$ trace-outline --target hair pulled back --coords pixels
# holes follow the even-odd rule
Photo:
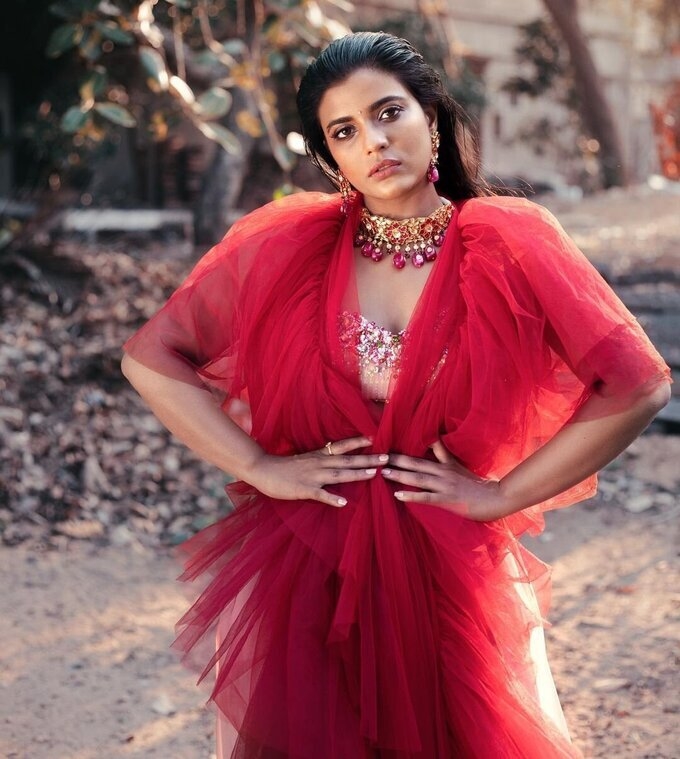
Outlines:
[[[453,200],[491,194],[491,190],[480,176],[480,165],[477,144],[471,133],[467,116],[445,89],[439,75],[407,40],[382,32],[357,32],[333,41],[308,67],[302,79],[297,96],[297,106],[301,122],[301,128],[308,154],[313,163],[337,185],[337,164],[330,153],[318,116],[320,101],[329,88],[340,83],[356,70],[362,68],[377,69],[398,79],[423,108],[435,107],[441,140],[439,152],[440,180],[435,184],[439,193]]]

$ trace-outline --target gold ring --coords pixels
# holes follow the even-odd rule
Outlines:
[[[332,456],[334,455],[332,449],[332,442],[330,441],[326,443],[324,447],[329,455]]]

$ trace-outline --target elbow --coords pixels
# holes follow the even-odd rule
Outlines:
[[[124,353],[120,364],[121,372],[128,382],[134,386],[139,375],[139,370],[142,365],[129,355]]]
[[[671,398],[670,382],[667,380],[663,380],[652,387],[641,395],[637,401],[637,405],[641,412],[646,415],[650,423],[658,413],[667,405]]]
[[[665,380],[655,386],[646,397],[647,402],[653,415],[655,415],[668,404],[671,398],[671,388],[669,380]]]
[[[124,353],[120,364],[121,372],[126,379],[130,382],[130,364],[132,360],[127,353]]]

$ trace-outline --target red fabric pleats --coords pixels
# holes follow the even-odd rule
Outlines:
[[[229,396],[249,404],[253,438],[269,453],[285,455],[322,448],[326,441],[369,434],[375,451],[431,457],[430,446],[439,438],[465,466],[481,476],[501,477],[553,436],[593,393],[610,392],[619,400],[655,384],[669,372],[639,326],[546,211],[522,199],[474,199],[461,203],[408,326],[399,367],[382,414],[362,395],[356,358],[339,341],[339,321],[343,311],[361,312],[355,280],[352,241],[359,206],[343,221],[337,197],[306,194],[272,204],[245,218],[208,254],[164,308],[125,345],[127,351],[152,369],[195,384],[206,384]],[[526,530],[541,531],[543,511],[591,495],[594,477],[552,500],[495,523],[475,523],[437,507],[397,502],[392,485],[379,476],[371,481],[330,487],[349,501],[342,510],[304,501],[275,501],[238,482],[228,488],[236,511],[185,543],[185,579],[199,581],[204,590],[179,624],[176,646],[207,675],[216,670],[212,698],[239,733],[233,759],[436,759],[485,757],[523,759],[579,756],[540,706],[528,638],[548,608],[548,569],[519,546],[516,537]],[[539,606],[524,603],[518,588],[537,594]]]

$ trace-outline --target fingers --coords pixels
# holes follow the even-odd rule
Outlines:
[[[327,485],[331,485],[372,479],[377,473],[377,468],[366,468],[361,470],[351,469],[336,469],[338,468],[324,471],[324,477],[327,481],[322,484]],[[312,500],[316,500],[335,507],[342,507],[347,504],[347,500],[341,497],[327,491],[321,487],[315,489],[309,497]]]
[[[332,441],[331,445],[332,451],[332,455],[336,456],[348,453],[355,450],[369,446],[373,443],[369,437],[361,436],[337,441]]]
[[[403,502],[416,503],[421,503],[439,507],[457,515],[468,517],[470,516],[470,510],[467,504],[450,500],[444,500],[441,494],[423,491],[397,491],[394,495],[399,500]]]
[[[324,456],[320,463],[326,468],[334,469],[337,468],[351,469],[374,468],[388,463],[390,457],[386,454],[362,454],[356,455],[347,454],[343,455]]]
[[[322,488],[318,488],[309,495],[309,500],[315,500],[330,506],[337,508],[342,508],[347,504],[347,500],[343,497],[334,494],[327,491]]]
[[[331,475],[331,481],[323,484],[330,485],[372,479],[376,474],[378,469],[372,468],[368,468],[363,470],[349,470],[335,469],[325,473]],[[344,507],[347,503],[346,499],[329,492],[320,487],[314,489],[308,498],[336,507]]]
[[[442,440],[437,440],[431,447],[432,451],[439,462],[447,464],[453,462],[454,458],[448,450],[441,441]]]
[[[382,469],[382,476],[386,479],[415,487],[430,490],[436,490],[439,483],[439,478],[431,474],[421,471],[395,470],[388,468]]]
[[[352,469],[341,469],[337,468],[324,471],[322,475],[324,479],[324,484],[342,483],[365,480],[373,478],[377,472],[376,468],[372,467],[360,470]]]
[[[391,454],[389,457],[389,463],[399,469],[404,471],[419,472],[435,475],[441,472],[441,463],[430,461],[426,459],[417,458],[401,454]]]

